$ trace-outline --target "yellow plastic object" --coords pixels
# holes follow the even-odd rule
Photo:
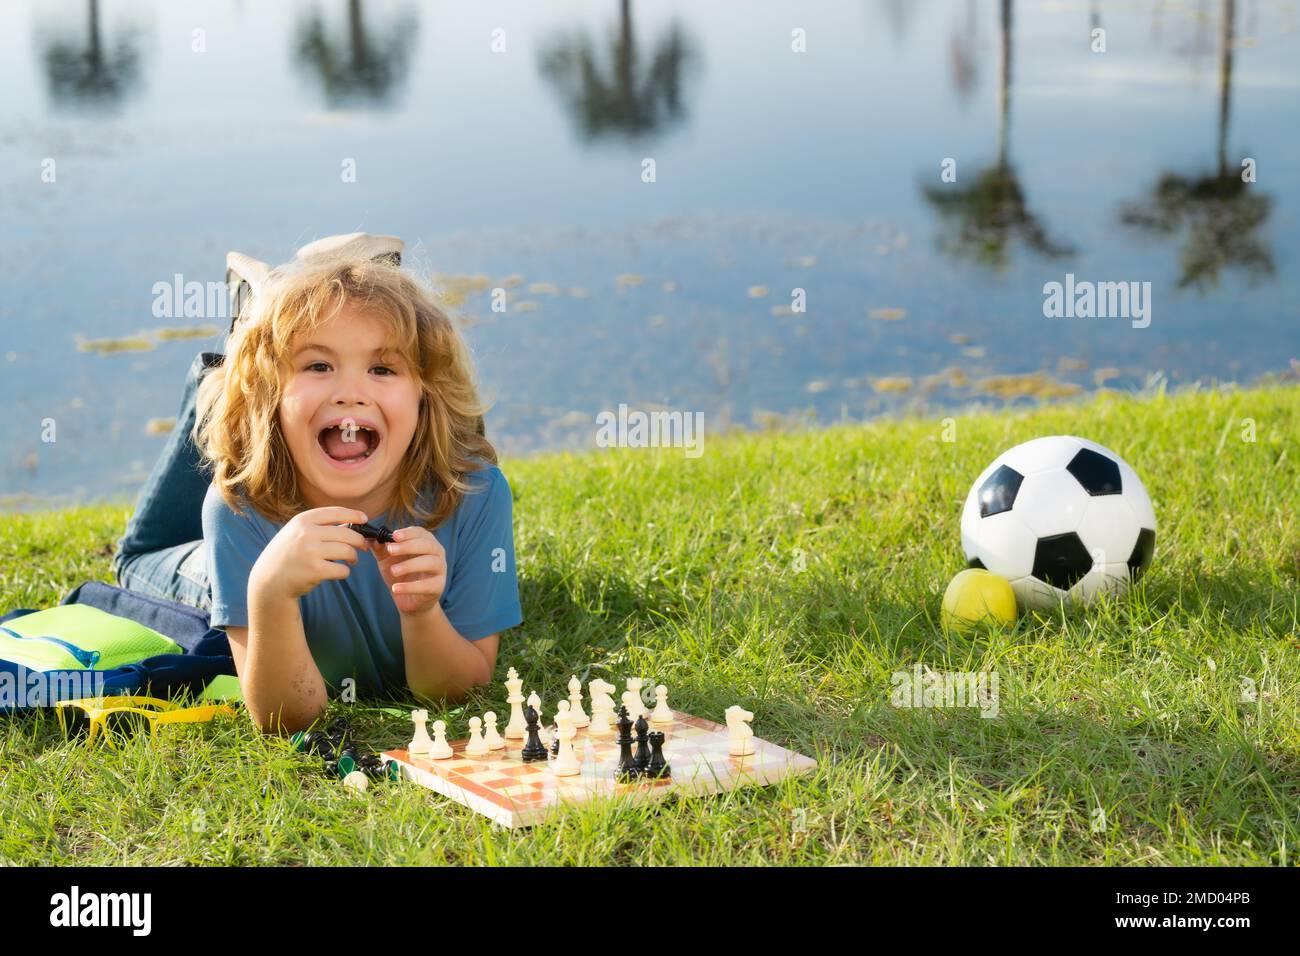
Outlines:
[[[235,710],[223,704],[214,704],[186,707],[170,701],[145,696],[125,695],[63,701],[56,704],[56,712],[61,728],[66,736],[72,736],[84,728],[88,730],[87,743],[92,742],[102,734],[109,747],[115,747],[114,738],[116,733],[133,732],[148,724],[152,735],[163,724],[209,722],[219,713],[235,717]]]
[[[1016,598],[1009,581],[984,569],[966,569],[957,574],[949,584],[942,601],[941,620],[944,628],[965,633],[982,624],[1007,625],[1014,623],[1016,616]]]

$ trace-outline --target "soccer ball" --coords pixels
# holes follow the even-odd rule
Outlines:
[[[1133,469],[1114,452],[1093,442],[1071,436],[1052,436],[1032,440],[1006,451],[989,465],[972,486],[961,517],[962,546],[969,565],[1006,577],[1023,607],[1047,609],[1064,600],[1086,604],[1101,592],[1120,594],[1150,566],[1154,550],[1156,523],[1152,501]]]

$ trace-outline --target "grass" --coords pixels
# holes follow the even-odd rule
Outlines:
[[[818,772],[782,785],[635,809],[582,808],[533,831],[507,832],[415,785],[379,785],[353,796],[310,759],[239,724],[182,729],[114,751],[65,742],[43,713],[4,717],[0,735],[0,857],[19,863],[90,864],[1220,864],[1295,864],[1300,843],[1300,479],[1300,388],[1274,385],[1138,397],[1105,393],[1084,403],[957,417],[953,442],[938,421],[911,419],[795,433],[709,437],[702,459],[639,450],[506,462],[514,490],[525,624],[505,638],[498,679],[510,664],[554,701],[571,673],[614,680],[635,672],[669,684],[675,707],[717,719],[729,703],[753,709],[757,734],[817,757]],[[1114,448],[1137,467],[1156,503],[1160,523],[1154,569],[1123,601],[1021,619],[1013,630],[946,636],[938,625],[938,596],[961,563],[957,517],[970,481],[999,451],[1031,436],[1076,432]],[[110,554],[130,507],[108,506],[0,518],[0,608],[49,606],[84,579],[111,580]],[[997,671],[1001,686],[999,716],[984,720],[973,710],[892,708],[889,675],[920,662],[942,671]],[[366,743],[389,746],[409,736],[409,727],[366,701],[331,708],[350,712]],[[467,706],[506,711],[499,683]],[[437,711],[461,731],[468,713]]]

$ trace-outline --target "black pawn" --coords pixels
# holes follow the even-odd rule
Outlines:
[[[665,734],[659,730],[649,733],[649,739],[652,750],[650,761],[645,774],[654,779],[663,779],[671,776],[671,769],[665,758],[662,750],[665,740]]]
[[[547,750],[540,740],[539,727],[539,717],[536,709],[528,705],[525,710],[525,717],[527,734],[526,742],[521,754],[523,762],[543,761],[547,759]]]
[[[633,759],[631,730],[633,725],[625,706],[621,706],[618,711],[619,717],[617,723],[618,731],[619,759],[616,774],[618,780],[625,782],[635,779],[638,775]]]
[[[651,753],[648,738],[649,724],[644,715],[640,715],[635,723],[636,735],[636,749],[634,759],[634,766],[638,773],[644,773],[649,765],[651,757]]]

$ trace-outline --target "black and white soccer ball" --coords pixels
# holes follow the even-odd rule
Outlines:
[[[1134,470],[1114,452],[1094,442],[1070,436],[1052,436],[1033,440],[1007,450],[983,471],[969,492],[961,519],[962,544],[968,564],[988,570],[1009,580],[1021,606],[1046,609],[1065,601],[1086,604],[1100,593],[1121,594],[1152,562],[1157,521],[1149,495]]]

